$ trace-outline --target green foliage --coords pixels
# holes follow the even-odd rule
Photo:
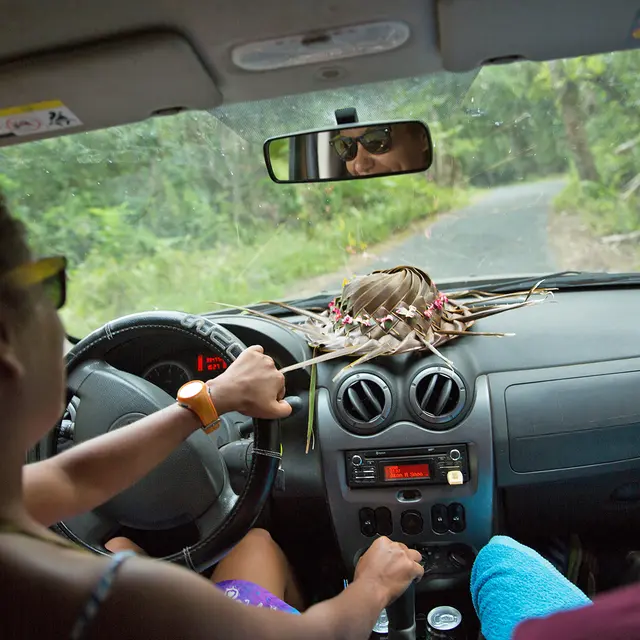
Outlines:
[[[584,181],[580,182],[574,174],[565,188],[557,197],[554,202],[555,209],[561,211],[576,212],[582,215],[597,235],[602,236],[629,233],[640,229],[640,209],[637,199],[631,201],[623,200],[615,186],[608,186],[598,183]]]
[[[102,251],[92,252],[85,262],[71,273],[68,307],[63,312],[64,321],[80,336],[112,318],[129,313],[157,308],[160,300],[163,309],[176,309],[196,313],[213,309],[216,302],[239,304],[295,294],[294,282],[340,269],[352,252],[385,239],[414,222],[464,202],[464,193],[439,188],[418,176],[410,179],[412,187],[407,189],[407,178],[390,179],[390,184],[374,198],[362,187],[363,181],[349,184],[363,197],[343,209],[344,199],[313,227],[313,235],[303,233],[297,228],[282,224],[270,229],[262,228],[248,244],[229,244],[221,242],[209,248],[186,251],[182,248],[168,247],[142,258],[140,253],[118,259]]]
[[[66,254],[71,264],[69,306],[63,313],[71,333],[80,335],[119,315],[156,307],[197,312],[210,310],[216,301],[241,304],[293,294],[301,281],[345,268],[351,257],[420,221],[465,202],[472,190],[560,174],[590,165],[599,178],[591,184],[572,179],[557,206],[585,212],[599,234],[637,229],[640,188],[635,188],[640,166],[640,76],[637,72],[638,51],[548,63],[528,63],[483,69],[479,74],[444,74],[321,92],[217,109],[212,113],[192,113],[0,149],[0,187],[7,193],[12,210],[28,225],[31,243],[36,254]],[[264,138],[332,123],[335,108],[356,106],[361,120],[417,118],[430,124],[435,146],[434,167],[425,175],[311,185],[276,185],[269,179],[263,163],[262,146]],[[282,169],[288,163],[286,143],[275,144],[275,160]]]
[[[581,90],[584,127],[590,150],[596,164],[599,181],[578,180],[577,175],[573,175],[564,191],[559,195],[555,203],[556,209],[582,214],[597,235],[628,233],[640,229],[640,81],[637,71],[638,54],[634,51],[564,61],[563,67],[564,79],[577,83]]]

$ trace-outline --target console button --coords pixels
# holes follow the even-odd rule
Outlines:
[[[381,535],[388,536],[392,534],[393,530],[392,514],[387,507],[378,507],[375,511],[375,520],[377,527],[377,533]]]
[[[368,537],[373,537],[376,533],[376,529],[375,514],[373,509],[367,508],[362,508],[359,513],[360,527],[362,534]]]
[[[401,516],[401,527],[403,532],[408,535],[417,535],[423,531],[423,520],[421,514],[417,511],[404,511]]]
[[[460,450],[456,449],[452,449],[449,453],[451,460],[456,461],[460,460],[461,456]]]
[[[359,455],[353,455],[351,459],[351,462],[353,466],[358,466],[362,465],[363,461],[361,456]]]
[[[465,554],[459,550],[453,549],[449,554],[449,559],[453,566],[458,569],[462,570],[466,570],[470,568],[469,560]]]
[[[419,501],[421,497],[420,491],[413,489],[405,489],[399,491],[397,495],[399,502],[410,502]]]
[[[454,533],[460,533],[466,528],[465,515],[465,511],[463,505],[457,503],[453,503],[448,507],[449,525],[449,529]]]
[[[449,529],[449,518],[446,505],[441,504],[432,505],[431,512],[431,522],[433,531],[441,534],[446,533]]]

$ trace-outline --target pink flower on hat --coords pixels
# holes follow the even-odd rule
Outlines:
[[[354,322],[361,325],[368,327],[374,326],[374,322],[371,318],[367,317],[363,317],[357,316],[359,317],[354,318]]]
[[[406,317],[415,317],[417,314],[417,308],[411,304],[409,307],[401,306],[397,308],[395,312],[400,315]]]

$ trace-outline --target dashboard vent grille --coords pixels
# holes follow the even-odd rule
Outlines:
[[[414,378],[410,388],[410,401],[412,408],[421,419],[433,425],[445,425],[455,419],[464,407],[466,396],[466,391],[463,381],[456,373],[449,369],[440,367],[423,370]]]
[[[344,400],[344,409],[354,420],[362,422],[370,422],[382,415],[384,407],[384,396],[382,388],[374,382],[370,381],[358,381],[347,388]]]
[[[383,379],[376,375],[368,373],[362,373],[347,378],[340,386],[337,397],[337,407],[345,425],[352,431],[362,434],[371,434],[380,430],[391,411],[391,393],[389,387]]]

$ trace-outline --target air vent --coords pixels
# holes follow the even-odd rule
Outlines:
[[[376,433],[382,429],[391,412],[392,400],[391,392],[386,382],[380,377],[374,374],[362,373],[350,377],[343,381],[339,388],[336,401],[338,410],[343,424],[348,430],[361,435],[366,435]]]
[[[410,389],[410,406],[420,419],[430,424],[433,428],[442,429],[459,415],[465,405],[466,393],[464,383],[458,375],[450,369],[442,367],[424,369],[413,379]]]

